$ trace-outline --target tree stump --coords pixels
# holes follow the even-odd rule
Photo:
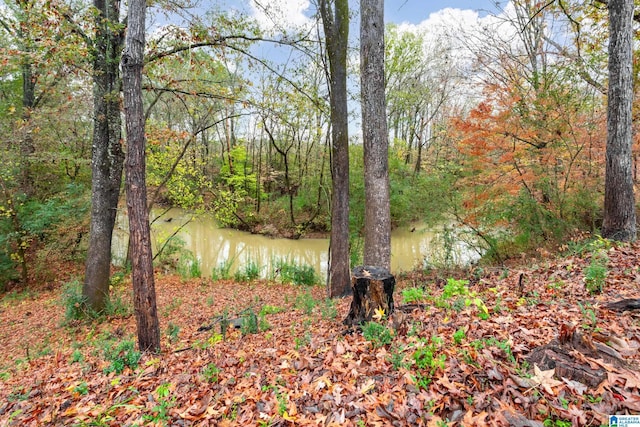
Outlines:
[[[617,351],[610,347],[597,341],[589,334],[583,334],[576,330],[576,325],[561,325],[559,337],[553,340],[546,345],[534,349],[526,359],[531,365],[536,364],[542,370],[555,369],[557,377],[563,377],[583,383],[595,389],[607,376],[607,372],[601,366],[589,364],[586,358],[601,359],[619,368],[627,367],[627,363]]]
[[[349,313],[345,319],[344,324],[352,326],[371,320],[374,314],[376,309],[383,309],[386,316],[391,314],[394,308],[393,301],[393,293],[395,285],[395,277],[385,268],[373,266],[357,266],[352,271],[351,284],[353,296]]]

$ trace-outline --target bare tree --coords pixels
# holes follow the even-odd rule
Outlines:
[[[384,0],[362,0],[361,5],[361,24],[360,28],[361,42],[360,54],[362,118],[364,153],[365,193],[365,218],[364,263],[390,269],[391,243],[390,197],[388,163],[388,151],[389,147],[386,116],[384,65]]]
[[[135,314],[138,334],[138,345],[141,350],[160,351],[160,332],[157,314],[150,233],[145,174],[146,170],[145,155],[145,118],[143,105],[141,81],[144,61],[146,0],[133,0],[129,3],[126,45],[122,58],[125,122],[127,135],[126,180],[127,200],[132,258],[132,276]]]
[[[319,4],[326,40],[326,48],[329,64],[330,97],[331,111],[331,136],[332,148],[331,152],[332,192],[330,254],[328,293],[329,297],[337,297],[347,295],[350,291],[349,250],[349,158],[348,135],[347,78],[347,54],[349,19],[348,0],[320,0]]]
[[[610,37],[609,42],[609,77],[607,123],[607,138],[605,184],[604,217],[602,229],[603,237],[624,241],[635,241],[637,232],[635,199],[633,185],[632,146],[633,60],[633,22],[634,0],[610,0],[608,4]]]

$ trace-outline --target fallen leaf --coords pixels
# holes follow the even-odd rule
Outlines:
[[[555,369],[545,370],[547,371],[542,371],[538,368],[537,364],[534,364],[534,376],[530,378],[535,383],[540,386],[548,393],[552,395],[555,395],[552,388],[563,384],[562,381],[558,381],[553,378],[555,374]]]
[[[375,320],[380,321],[385,317],[385,312],[384,308],[378,308],[373,311],[376,313],[372,316]]]
[[[376,382],[373,378],[369,378],[369,379],[365,381],[362,385],[359,390],[359,393],[362,395],[366,394],[371,391],[375,388]]]

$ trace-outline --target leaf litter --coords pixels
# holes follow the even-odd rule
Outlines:
[[[0,308],[0,425],[13,426],[63,425],[272,426],[438,426],[447,425],[480,426],[607,425],[609,414],[640,414],[640,311],[610,311],[605,304],[621,299],[640,297],[639,244],[618,245],[608,249],[608,273],[603,293],[592,295],[586,290],[584,272],[589,263],[589,256],[543,257],[509,267],[457,272],[457,279],[469,279],[468,294],[463,299],[442,299],[444,277],[414,272],[398,276],[395,294],[397,312],[388,318],[380,312],[378,322],[391,332],[391,342],[365,339],[362,329],[347,329],[342,322],[349,310],[350,298],[327,303],[323,287],[308,288],[263,281],[240,283],[202,279],[185,280],[173,275],[157,276],[156,285],[163,349],[162,354],[143,354],[139,362],[115,372],[104,348],[135,337],[135,319],[130,313],[96,322],[64,322],[59,290],[44,290],[19,298],[5,297]],[[622,366],[574,349],[571,356],[575,364],[602,373],[602,381],[592,385],[562,375],[559,368],[543,368],[526,360],[536,350],[574,330],[594,347],[606,345],[625,361]],[[423,288],[427,297],[418,304],[402,304],[402,290],[413,287]],[[249,318],[252,312],[255,322],[222,328],[227,319]],[[113,290],[131,303],[127,282]],[[489,311],[483,316],[478,297]],[[112,357],[126,359],[125,349]]]

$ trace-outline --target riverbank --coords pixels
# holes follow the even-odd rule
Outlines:
[[[607,425],[607,414],[640,414],[638,362],[640,342],[640,326],[637,313],[609,311],[605,303],[624,298],[638,298],[640,245],[610,247],[591,244],[564,258],[543,258],[533,263],[466,272],[459,276],[425,277],[416,272],[398,277],[396,304],[401,314],[360,331],[347,331],[341,322],[348,311],[350,299],[326,302],[323,287],[306,288],[264,281],[245,284],[204,279],[184,280],[174,275],[157,276],[158,310],[161,324],[163,353],[142,355],[139,361],[129,344],[135,339],[135,321],[129,310],[98,322],[65,322],[60,283],[70,278],[57,277],[51,290],[5,295],[0,306],[0,379],[0,424],[5,425],[237,425],[446,425]],[[536,369],[527,357],[558,335],[568,325],[590,340],[601,336],[630,366],[621,367],[584,355],[579,360],[605,373],[602,383],[592,386],[547,369]],[[590,293],[587,288],[595,254],[604,250],[606,274],[602,293]],[[220,316],[253,318],[241,329],[220,329]],[[125,310],[130,305],[130,284],[126,277],[113,291]]]

